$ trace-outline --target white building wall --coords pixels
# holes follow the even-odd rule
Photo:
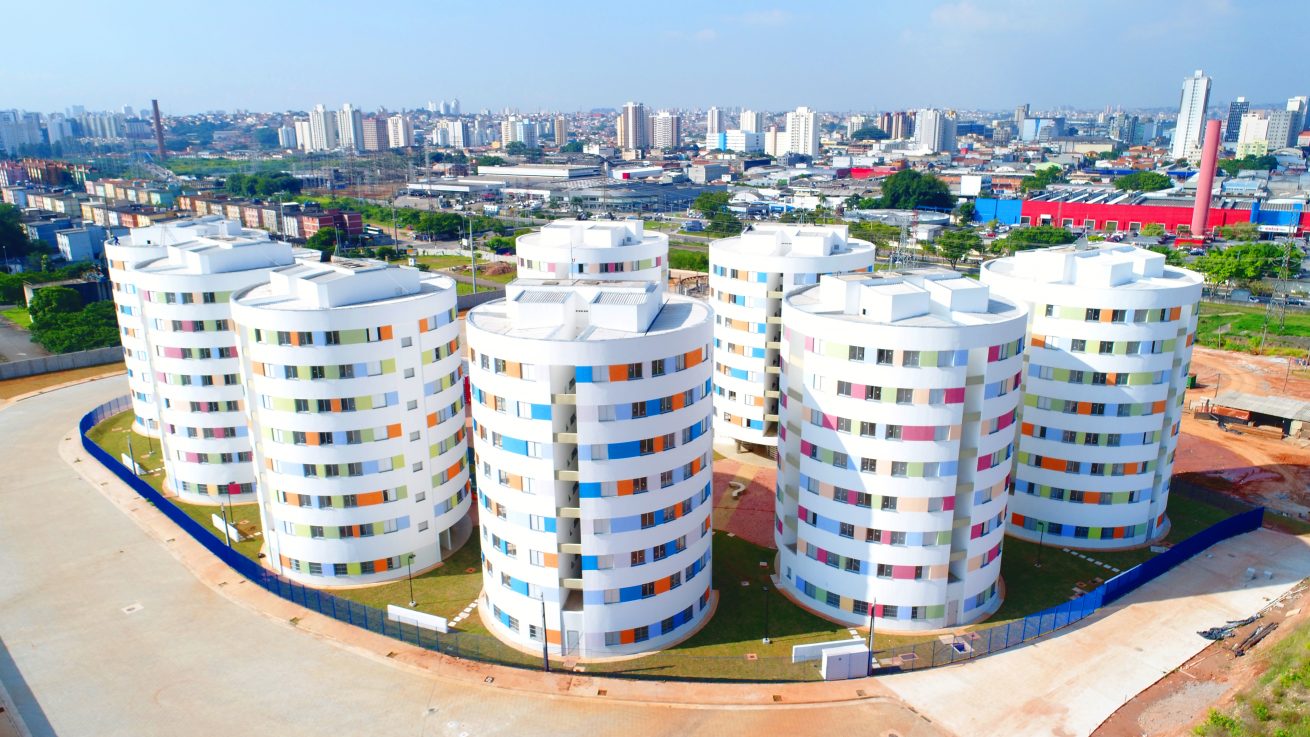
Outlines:
[[[265,282],[271,268],[292,264],[292,246],[269,240],[263,231],[236,229],[240,235],[222,240],[207,237],[167,248],[164,258],[140,265],[133,275],[143,309],[148,363],[154,381],[156,410],[162,429],[162,447],[167,487],[181,499],[194,503],[241,503],[255,500],[255,475],[246,416],[242,406],[244,398],[236,336],[231,325],[230,296],[236,291]]]
[[[716,433],[719,437],[766,446],[777,445],[779,362],[781,351],[781,309],[783,295],[794,288],[817,283],[820,275],[872,270],[875,249],[869,242],[848,238],[846,226],[820,226],[763,224],[740,236],[716,241],[710,246],[710,301],[715,311],[714,358]]]
[[[1126,246],[1078,251],[1064,247],[1026,253],[986,263],[980,278],[997,293],[1025,303],[1030,308],[1030,355],[1024,378],[1025,385],[1009,531],[1015,537],[1073,548],[1118,549],[1146,544],[1168,532],[1166,509],[1202,282],[1194,272],[1164,266],[1164,256]]]
[[[786,359],[782,385],[784,429],[780,442],[775,537],[780,554],[781,582],[803,605],[847,625],[867,624],[872,603],[878,631],[935,629],[973,622],[994,612],[1002,600],[997,587],[1011,457],[1025,317],[1022,307],[987,295],[976,283],[950,273],[935,272],[965,291],[982,292],[981,298],[952,311],[920,287],[899,278],[825,277],[819,285],[793,291],[784,301]],[[830,299],[830,284],[839,292],[859,283],[883,284],[901,281],[871,291],[884,292],[862,304]]]
[[[516,242],[517,274],[520,279],[584,279],[608,281],[635,280],[668,283],[668,238],[666,234],[644,231],[644,221],[633,219],[614,221],[561,219],[519,237]]]
[[[511,303],[500,301],[477,307],[469,314],[468,331],[484,572],[483,612],[496,636],[523,648],[540,649],[543,625],[551,652],[584,658],[637,653],[663,648],[693,633],[708,614],[711,591],[712,446],[709,361],[710,311],[703,303],[673,295],[662,299],[657,285],[635,285],[657,295],[647,315],[631,324],[633,331],[581,325],[582,339],[515,329]],[[591,295],[607,287],[593,283],[562,308],[570,312],[590,303],[593,323],[597,314]],[[509,287],[512,302],[522,286],[534,283],[520,280]],[[648,333],[641,331],[657,313],[660,317]],[[559,322],[542,314],[537,316],[553,327]],[[634,418],[634,404],[647,413]]]
[[[448,277],[416,276],[417,272],[363,262],[369,272],[340,275],[352,267],[335,264],[303,264],[272,272],[272,283],[236,294],[233,309],[247,384],[247,404],[259,478],[259,497],[271,568],[311,587],[355,585],[405,578],[410,566],[415,574],[435,566],[465,542],[470,529],[462,351],[455,311],[456,285]],[[324,300],[305,299],[315,288],[314,274],[326,274],[317,287]]]

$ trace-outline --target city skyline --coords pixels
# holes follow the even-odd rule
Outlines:
[[[1242,13],[1240,4],[1219,0],[1194,4],[1172,0],[1142,6],[1116,0],[1085,7],[1050,6],[1027,0],[988,3],[960,0],[903,6],[828,2],[806,15],[782,5],[738,2],[717,4],[712,12],[676,0],[635,31],[622,8],[589,2],[570,6],[570,15],[542,23],[527,5],[508,15],[460,7],[416,8],[402,25],[386,14],[349,14],[335,3],[264,5],[235,2],[228,12],[204,20],[222,63],[198,62],[194,34],[176,32],[195,24],[186,8],[151,2],[129,17],[88,6],[58,27],[62,48],[84,50],[49,56],[32,33],[14,39],[16,56],[37,61],[0,70],[4,106],[52,112],[77,103],[96,110],[142,105],[157,96],[168,115],[216,110],[298,110],[350,101],[363,110],[417,108],[434,99],[461,98],[465,112],[512,107],[525,111],[617,108],[633,98],[653,109],[735,107],[781,111],[804,105],[824,111],[942,107],[993,110],[1028,101],[1034,108],[1169,107],[1176,104],[1179,79],[1197,68],[1216,80],[1212,103],[1237,98],[1274,101],[1302,93],[1310,62],[1251,65],[1244,51],[1267,43],[1267,20],[1298,8],[1289,0],[1263,4],[1260,14]],[[315,38],[338,50],[270,74],[270,61],[289,60],[302,39]],[[155,60],[146,86],[132,74],[87,75],[88,66],[127,69],[142,63],[143,47]],[[389,58],[381,68],[347,51],[370,37],[387,47]],[[19,6],[8,13],[17,26],[40,24],[35,6]],[[1035,64],[1046,49],[1070,49],[1069,61]],[[805,38],[822,39],[822,55],[798,54]],[[628,64],[595,64],[596,55],[627,55]],[[597,39],[625,39],[635,45],[606,48]],[[117,34],[151,43],[105,44]],[[351,28],[352,43],[335,43],[343,28]],[[1142,63],[1152,48],[1171,55]],[[248,23],[252,13],[263,16],[261,24]],[[797,34],[813,18],[808,35]]]

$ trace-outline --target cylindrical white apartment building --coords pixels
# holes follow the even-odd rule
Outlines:
[[[914,270],[897,274],[824,276],[818,285],[796,290],[783,299],[786,357],[782,383],[784,427],[780,433],[776,531],[781,584],[798,602],[830,619],[852,626],[868,623],[871,605],[878,631],[928,630],[966,624],[993,613],[1001,602],[998,585],[1026,318],[1024,307],[994,295],[977,282],[945,270]]]
[[[465,542],[471,530],[462,360],[454,281],[372,261],[337,260],[330,263],[304,263],[271,271],[268,283],[234,294],[232,310],[239,338],[262,517],[272,568],[310,586],[339,586],[381,582],[406,577],[408,562],[416,574],[437,564]]]
[[[161,426],[166,487],[186,502],[216,503],[225,498],[230,504],[255,500],[255,476],[246,416],[236,335],[231,325],[230,297],[234,292],[267,281],[270,270],[294,263],[290,244],[270,240],[264,231],[243,230],[230,220],[224,232],[207,235],[190,234],[191,240],[166,247],[163,258],[138,264],[129,274],[141,303],[149,366],[154,382],[154,397]],[[170,232],[175,236],[187,234],[193,228]]]
[[[516,242],[517,276],[524,279],[577,279],[611,281],[651,281],[666,285],[668,277],[668,236],[662,233],[645,231],[643,221],[636,219],[614,220],[589,220],[561,219],[549,223],[536,231],[519,236]]]
[[[846,225],[760,224],[736,237],[717,240],[710,246],[710,300],[715,311],[714,340],[715,425],[717,437],[761,448],[774,447],[778,444],[780,325],[783,296],[798,287],[816,284],[822,275],[872,271],[876,251],[871,243],[848,237]]]
[[[693,633],[708,614],[711,588],[712,449],[709,351],[711,310],[701,301],[665,294],[660,283],[519,280],[509,285],[506,299],[476,307],[467,317],[484,574],[482,615],[496,636],[521,648],[540,648],[543,637],[554,652],[585,658],[642,652],[670,645]]]
[[[136,282],[135,269],[141,264],[165,256],[166,245],[190,241],[198,236],[239,234],[241,230],[239,223],[213,216],[204,218],[186,219],[132,230],[126,238],[112,238],[105,243],[105,254],[122,345],[135,418],[133,427],[138,433],[160,437],[159,412],[155,397],[154,377],[150,367],[150,353],[147,345],[141,297]]]
[[[1165,265],[1164,255],[1129,246],[1097,248],[1059,247],[1025,252],[984,263],[980,278],[997,293],[1029,305],[1029,357],[1026,373],[1009,533],[1019,538],[1074,548],[1116,549],[1143,545],[1167,533],[1166,507],[1203,278],[1193,272]]]

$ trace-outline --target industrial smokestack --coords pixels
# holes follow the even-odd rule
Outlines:
[[[1206,121],[1204,132],[1201,163],[1199,172],[1191,226],[1191,235],[1197,238],[1204,237],[1211,202],[1220,138],[1220,121],[1216,119]]]
[[[165,149],[160,110],[157,99],[152,99],[153,119],[155,136],[157,144],[157,153],[158,157],[161,162],[166,158]]]

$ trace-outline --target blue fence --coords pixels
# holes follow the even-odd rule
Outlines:
[[[84,449],[210,552],[248,580],[286,600],[340,621],[430,650],[465,658],[523,668],[539,667],[540,660],[511,649],[492,637],[470,633],[443,634],[388,620],[385,612],[285,579],[228,547],[221,538],[191,517],[86,436],[89,430],[107,418],[131,409],[130,397],[121,397],[100,406],[83,416],[78,426]],[[1259,508],[1238,514],[1212,526],[1139,565],[1112,578],[1086,595],[1012,622],[984,628],[958,636],[948,643],[936,640],[880,651],[875,655],[884,670],[908,670],[945,665],[982,656],[1027,642],[1078,622],[1218,542],[1260,528],[1264,510]],[[715,674],[704,678],[687,677],[683,680],[813,680],[813,667],[791,665],[789,658],[763,657],[747,662],[740,658],[699,656],[667,651],[652,657],[703,662],[703,672]],[[645,673],[648,658],[631,661],[632,671],[610,670],[604,676],[679,680],[667,675]],[[725,673],[723,665],[730,661],[739,667],[740,675]],[[693,667],[683,670],[693,673],[700,669]]]

